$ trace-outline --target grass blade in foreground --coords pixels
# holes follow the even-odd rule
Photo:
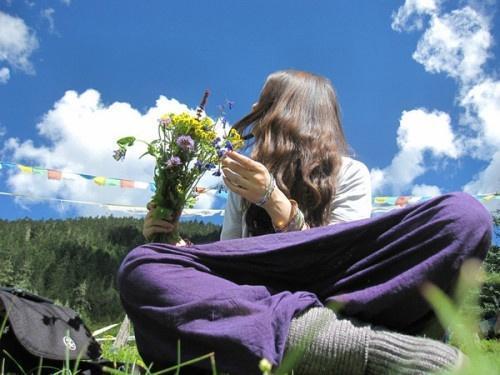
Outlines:
[[[451,332],[454,343],[460,347],[469,359],[464,363],[464,367],[453,374],[483,375],[497,375],[499,372],[499,367],[500,363],[487,354],[479,344],[477,329],[478,316],[475,310],[469,306],[477,306],[477,297],[483,278],[480,263],[476,261],[468,261],[463,266],[460,273],[456,294],[459,299],[459,303],[457,306],[443,291],[431,284],[426,284],[422,291],[425,297],[432,306],[435,311],[438,318],[444,327],[448,327]]]

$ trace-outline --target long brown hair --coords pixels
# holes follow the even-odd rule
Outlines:
[[[250,113],[237,122],[234,126],[238,131],[245,132],[249,126],[255,138],[255,142],[251,157],[265,165],[275,177],[277,185],[287,197],[296,200],[305,217],[306,222],[312,227],[327,225],[330,218],[330,206],[336,190],[336,180],[341,164],[341,157],[347,153],[347,147],[341,123],[340,112],[334,88],[328,79],[306,72],[291,70],[274,72],[267,79],[257,102]],[[272,224],[268,215],[263,221],[263,210],[252,204],[247,211],[246,221],[250,232],[254,235],[272,232]]]

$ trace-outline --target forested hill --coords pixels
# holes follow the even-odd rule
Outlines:
[[[143,219],[103,217],[101,218],[83,218],[67,220],[56,220],[36,221],[28,219],[13,221],[0,221],[0,285],[14,285],[42,295],[74,308],[94,327],[109,323],[118,322],[124,315],[120,305],[115,285],[115,275],[121,261],[128,251],[144,242],[142,231]],[[181,235],[195,243],[203,243],[219,240],[220,226],[193,221],[180,223]]]

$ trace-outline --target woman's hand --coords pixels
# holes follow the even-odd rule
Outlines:
[[[222,160],[222,170],[224,174],[223,180],[228,188],[232,191],[238,194],[252,203],[260,202],[266,193],[271,177],[269,172],[264,165],[234,151],[229,151]],[[285,194],[276,186],[269,196],[269,200],[262,206],[270,216],[274,226],[280,228],[286,226],[291,220],[290,216],[292,212],[292,204]],[[307,229],[308,225],[304,225],[303,229]]]
[[[271,178],[270,173],[264,165],[234,151],[231,151],[226,153],[221,162],[224,182],[231,191],[240,195],[240,196],[253,203],[259,202],[264,197]]]
[[[175,225],[166,220],[156,219],[153,218],[154,208],[155,210],[155,204],[150,201],[147,205],[148,212],[145,218],[143,228],[143,234],[148,242],[153,234],[162,233],[169,234],[175,229]],[[175,246],[184,246],[188,245],[188,243],[182,239]]]

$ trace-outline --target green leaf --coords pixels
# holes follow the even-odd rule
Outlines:
[[[127,136],[129,137],[124,137],[117,140],[117,144],[122,147],[128,147],[133,146],[134,142],[135,142],[136,138],[132,136]]]
[[[171,219],[171,216],[173,212],[171,209],[163,207],[157,207],[155,210],[155,218],[160,219],[162,219],[166,220]]]
[[[196,198],[191,196],[186,199],[186,203],[185,206],[189,208],[193,208],[196,203]]]
[[[148,147],[148,153],[149,153],[154,156],[156,155],[156,149],[153,145],[149,144]]]

